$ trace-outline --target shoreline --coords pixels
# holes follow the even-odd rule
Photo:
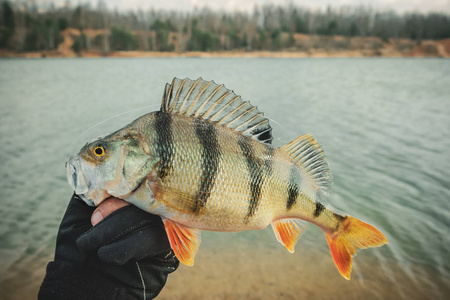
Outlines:
[[[119,57],[132,58],[136,57],[163,58],[238,58],[351,58],[384,57],[397,58],[401,57],[414,58],[423,58],[427,57],[440,58],[450,58],[450,38],[439,40],[423,40],[419,42],[408,39],[395,39],[383,40],[377,37],[361,37],[329,36],[294,34],[295,46],[278,50],[248,50],[241,48],[232,50],[210,51],[183,51],[178,44],[173,51],[151,51],[141,48],[137,50],[123,51],[110,51],[106,52],[101,49],[95,47],[77,52],[73,49],[74,42],[82,33],[78,30],[71,27],[61,32],[63,40],[56,49],[52,50],[28,51],[30,52],[0,49],[0,58],[45,58],[50,57],[66,58],[85,57],[89,58],[106,57]],[[83,31],[86,37],[93,39],[105,31],[99,30],[87,29]]]
[[[185,58],[371,58],[369,57],[378,58],[450,58],[450,53],[439,53],[442,55],[426,55],[422,53],[416,53],[409,55],[395,51],[385,51],[385,53],[371,53],[371,51],[331,51],[319,50],[310,52],[292,51],[281,51],[277,52],[267,51],[254,51],[250,52],[242,51],[228,51],[206,52],[193,51],[191,52],[169,52],[147,51],[116,51],[105,54],[99,51],[84,51],[79,54],[55,51],[19,52],[0,50],[0,58],[92,58]]]

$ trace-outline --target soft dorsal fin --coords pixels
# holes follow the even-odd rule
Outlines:
[[[267,118],[254,106],[247,101],[243,101],[240,96],[236,95],[233,91],[228,89],[223,85],[219,85],[212,81],[206,81],[201,78],[194,80],[188,78],[182,79],[174,78],[171,84],[166,85],[161,107],[161,111],[207,120],[225,126],[253,139],[263,143],[270,144],[273,138],[271,133],[272,129]]]
[[[293,141],[281,147],[280,150],[288,154],[296,164],[302,167],[309,175],[313,181],[314,185],[314,188],[322,194],[326,194],[331,189],[332,183],[332,178],[324,152],[313,136],[309,134],[298,137],[298,138]]]

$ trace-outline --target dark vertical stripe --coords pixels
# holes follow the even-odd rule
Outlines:
[[[217,176],[220,157],[220,150],[215,126],[209,122],[196,119],[195,126],[196,134],[202,147],[202,164],[201,166],[202,172],[196,196],[197,201],[193,211],[198,213],[202,207],[204,207],[210,197],[211,191],[214,186]]]
[[[315,207],[314,216],[315,218],[319,217],[322,212],[325,208],[326,207],[322,204],[318,202],[316,202]]]
[[[172,121],[172,115],[168,113],[159,111],[161,112],[156,112],[154,128],[155,127],[156,136],[157,154],[160,159],[158,170],[158,175],[162,182],[164,182],[164,180],[169,173],[172,168],[174,151],[173,146]]]
[[[336,225],[335,230],[338,230],[340,227],[342,223],[347,217],[347,216],[340,215],[339,213],[333,213],[334,217],[335,217],[337,222],[336,221]]]
[[[255,156],[253,147],[249,139],[243,136],[238,139],[238,144],[246,161],[247,170],[249,175],[249,184],[251,192],[250,198],[248,206],[248,211],[245,219],[247,223],[252,216],[253,216],[258,208],[260,202],[261,194],[261,188],[263,184],[263,165],[261,161]]]
[[[286,210],[290,210],[297,201],[297,200],[299,193],[299,188],[297,184],[299,176],[298,177],[297,171],[295,166],[291,166],[289,178],[288,189],[288,195],[286,205]]]
[[[345,220],[347,217],[348,216],[343,216],[337,213],[334,213],[334,217],[341,222]]]

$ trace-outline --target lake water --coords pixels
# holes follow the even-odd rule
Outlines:
[[[311,225],[297,245],[295,254],[288,253],[275,239],[271,229],[238,233],[203,233],[202,244],[193,267],[182,266],[171,275],[160,299],[275,299],[335,299],[339,297],[350,299],[445,299],[450,293],[450,60],[438,59],[220,59],[173,58],[167,59],[16,59],[0,60],[0,299],[35,299],[47,262],[52,259],[58,227],[72,192],[66,181],[64,164],[69,154],[96,134],[104,134],[119,128],[137,116],[158,109],[164,85],[174,77],[200,77],[222,83],[259,107],[273,122],[275,142],[279,146],[305,133],[313,133],[326,152],[334,179],[334,188],[328,200],[336,207],[376,226],[388,237],[390,244],[381,248],[361,251],[355,259],[351,282],[343,279],[334,266],[324,237],[319,229]],[[119,115],[97,126],[100,121]],[[94,126],[87,134],[81,133]]]

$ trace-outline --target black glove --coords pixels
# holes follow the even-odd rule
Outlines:
[[[71,200],[60,226],[57,238],[55,261],[49,263],[47,267],[47,273],[38,295],[38,299],[150,299],[156,297],[164,285],[168,274],[176,270],[179,263],[171,249],[167,237],[161,218],[143,211],[132,205],[125,206],[112,213],[95,226],[91,225],[91,216],[95,208],[87,206],[78,196],[74,195]]]

